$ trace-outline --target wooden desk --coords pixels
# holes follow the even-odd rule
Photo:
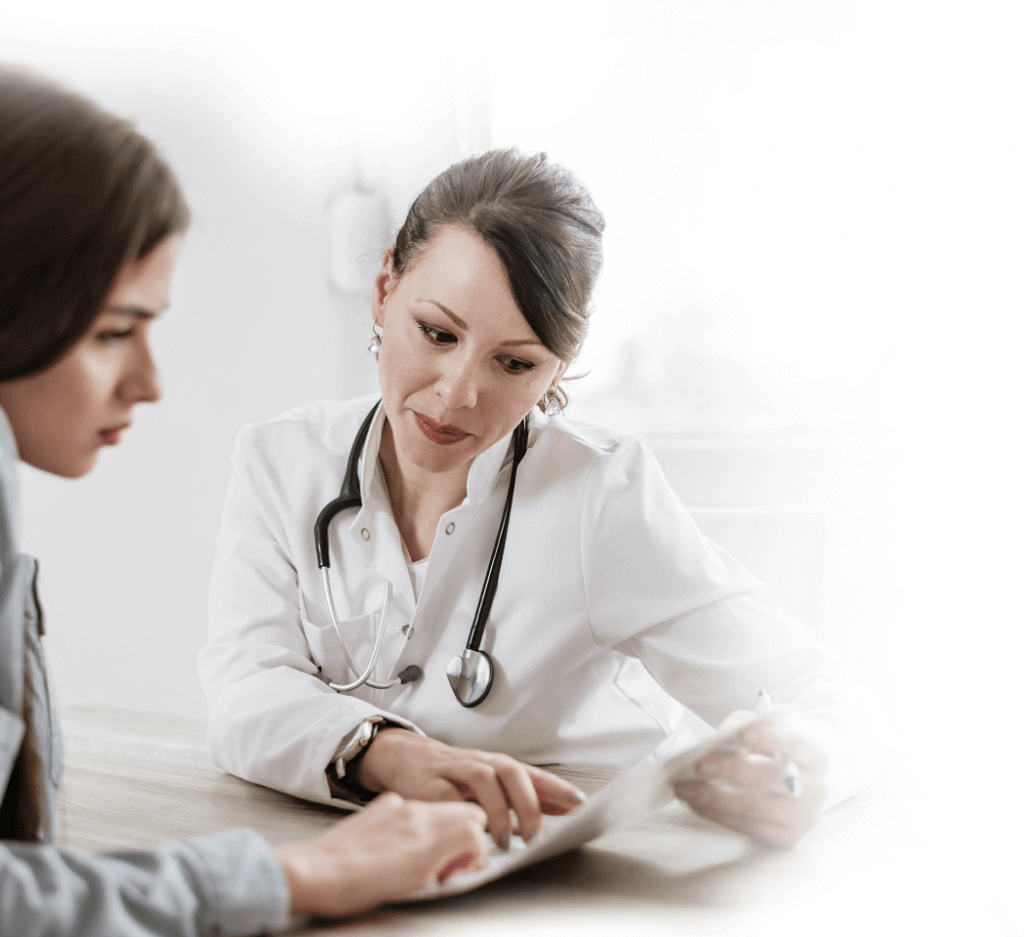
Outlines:
[[[353,920],[312,925],[303,934],[381,935],[608,934],[779,935],[842,934],[872,937],[883,934],[1013,934],[996,904],[975,893],[964,860],[955,868],[915,839],[900,802],[878,794],[853,800],[829,812],[796,849],[776,852],[760,849],[744,837],[710,824],[677,803],[635,829],[616,831],[571,854],[527,869],[470,894],[441,901],[383,909]],[[204,725],[187,719],[97,708],[74,708],[63,715],[67,764],[58,816],[60,844],[91,851],[151,846],[174,839],[241,826],[253,827],[274,842],[309,837],[337,819],[340,812],[238,780],[214,767],[206,755]],[[592,792],[609,778],[607,771],[565,769],[560,772]]]

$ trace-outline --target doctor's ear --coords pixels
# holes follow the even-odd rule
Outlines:
[[[383,307],[386,299],[393,291],[397,285],[398,279],[394,272],[392,251],[390,248],[385,254],[380,268],[374,278],[371,290],[371,306],[372,318],[376,324],[382,325]]]

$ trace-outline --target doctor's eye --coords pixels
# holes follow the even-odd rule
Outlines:
[[[516,374],[529,372],[535,368],[535,363],[521,359],[509,358],[502,358],[501,362],[504,368],[511,373]]]
[[[450,333],[421,322],[418,325],[419,329],[435,344],[451,344],[456,342],[456,336]]]

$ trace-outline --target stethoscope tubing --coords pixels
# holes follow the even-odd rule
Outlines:
[[[376,689],[387,689],[402,682],[398,679],[382,684],[369,681],[369,676],[376,664],[379,655],[379,651],[386,628],[392,591],[390,582],[386,582],[384,602],[381,611],[381,619],[377,631],[369,665],[363,673],[358,676],[356,680],[348,684],[339,684],[328,681],[328,686],[339,692],[350,692],[363,685]],[[337,618],[329,577],[329,568],[323,567],[322,574],[325,594],[332,622],[340,641],[349,665],[353,671],[358,674],[359,669],[348,647]]]
[[[348,684],[327,683],[331,688],[341,692],[350,692],[364,685],[377,689],[387,689],[408,680],[420,679],[419,667],[408,667],[398,678],[385,683],[371,682],[368,677],[377,663],[380,648],[386,628],[392,590],[390,581],[386,583],[381,619],[368,666],[361,673],[347,645],[337,617],[330,581],[329,525],[334,517],[344,509],[362,507],[358,470],[358,464],[374,415],[382,402],[378,401],[368,414],[353,441],[340,494],[321,510],[313,527],[318,565],[321,570],[324,591],[332,623],[340,641],[350,668],[359,676]],[[528,418],[524,418],[513,433],[513,459],[505,504],[497,535],[464,654],[485,657],[491,674],[484,688],[471,700],[464,699],[456,689],[456,695],[462,705],[471,708],[483,701],[489,691],[493,677],[493,663],[479,648],[497,587],[508,529],[518,465],[525,454],[528,443]],[[415,675],[403,677],[408,671],[416,671]]]
[[[485,577],[485,586],[481,593],[466,646],[470,650],[478,652],[497,587],[509,525],[512,503],[518,465],[524,455],[528,437],[521,427],[517,427],[514,437],[514,451],[508,490],[497,537],[495,548],[492,552]]]

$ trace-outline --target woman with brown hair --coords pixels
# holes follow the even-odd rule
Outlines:
[[[373,282],[370,301],[381,394],[351,401],[311,403],[239,434],[211,588],[210,639],[199,660],[210,709],[210,750],[215,762],[244,778],[312,800],[368,800],[384,790],[428,800],[474,799],[487,810],[490,834],[504,846],[516,829],[528,840],[541,826],[542,814],[564,810],[574,793],[537,766],[556,762],[623,769],[709,734],[734,711],[751,710],[768,696],[786,708],[772,726],[751,731],[736,749],[703,758],[697,778],[677,778],[676,792],[704,815],[772,844],[792,844],[809,829],[824,804],[846,796],[871,778],[878,762],[876,706],[831,652],[784,612],[760,583],[698,530],[643,441],[630,434],[567,420],[562,380],[584,341],[602,255],[603,218],[583,185],[543,155],[498,149],[457,163],[434,178],[415,199]]]
[[[274,847],[252,830],[219,833],[144,852],[85,855],[52,846],[63,749],[47,690],[34,560],[17,552],[15,540],[14,459],[67,478],[87,474],[104,445],[116,445],[136,403],[156,401],[161,395],[148,332],[165,307],[178,244],[190,216],[174,176],[150,143],[130,125],[61,87],[22,71],[0,67],[0,792],[0,931],[5,934],[134,937],[145,935],[250,934],[287,925],[290,912],[337,916],[357,912],[411,892],[431,879],[483,861],[483,810],[472,804],[429,805],[405,802],[399,796],[334,826],[315,840]]]

